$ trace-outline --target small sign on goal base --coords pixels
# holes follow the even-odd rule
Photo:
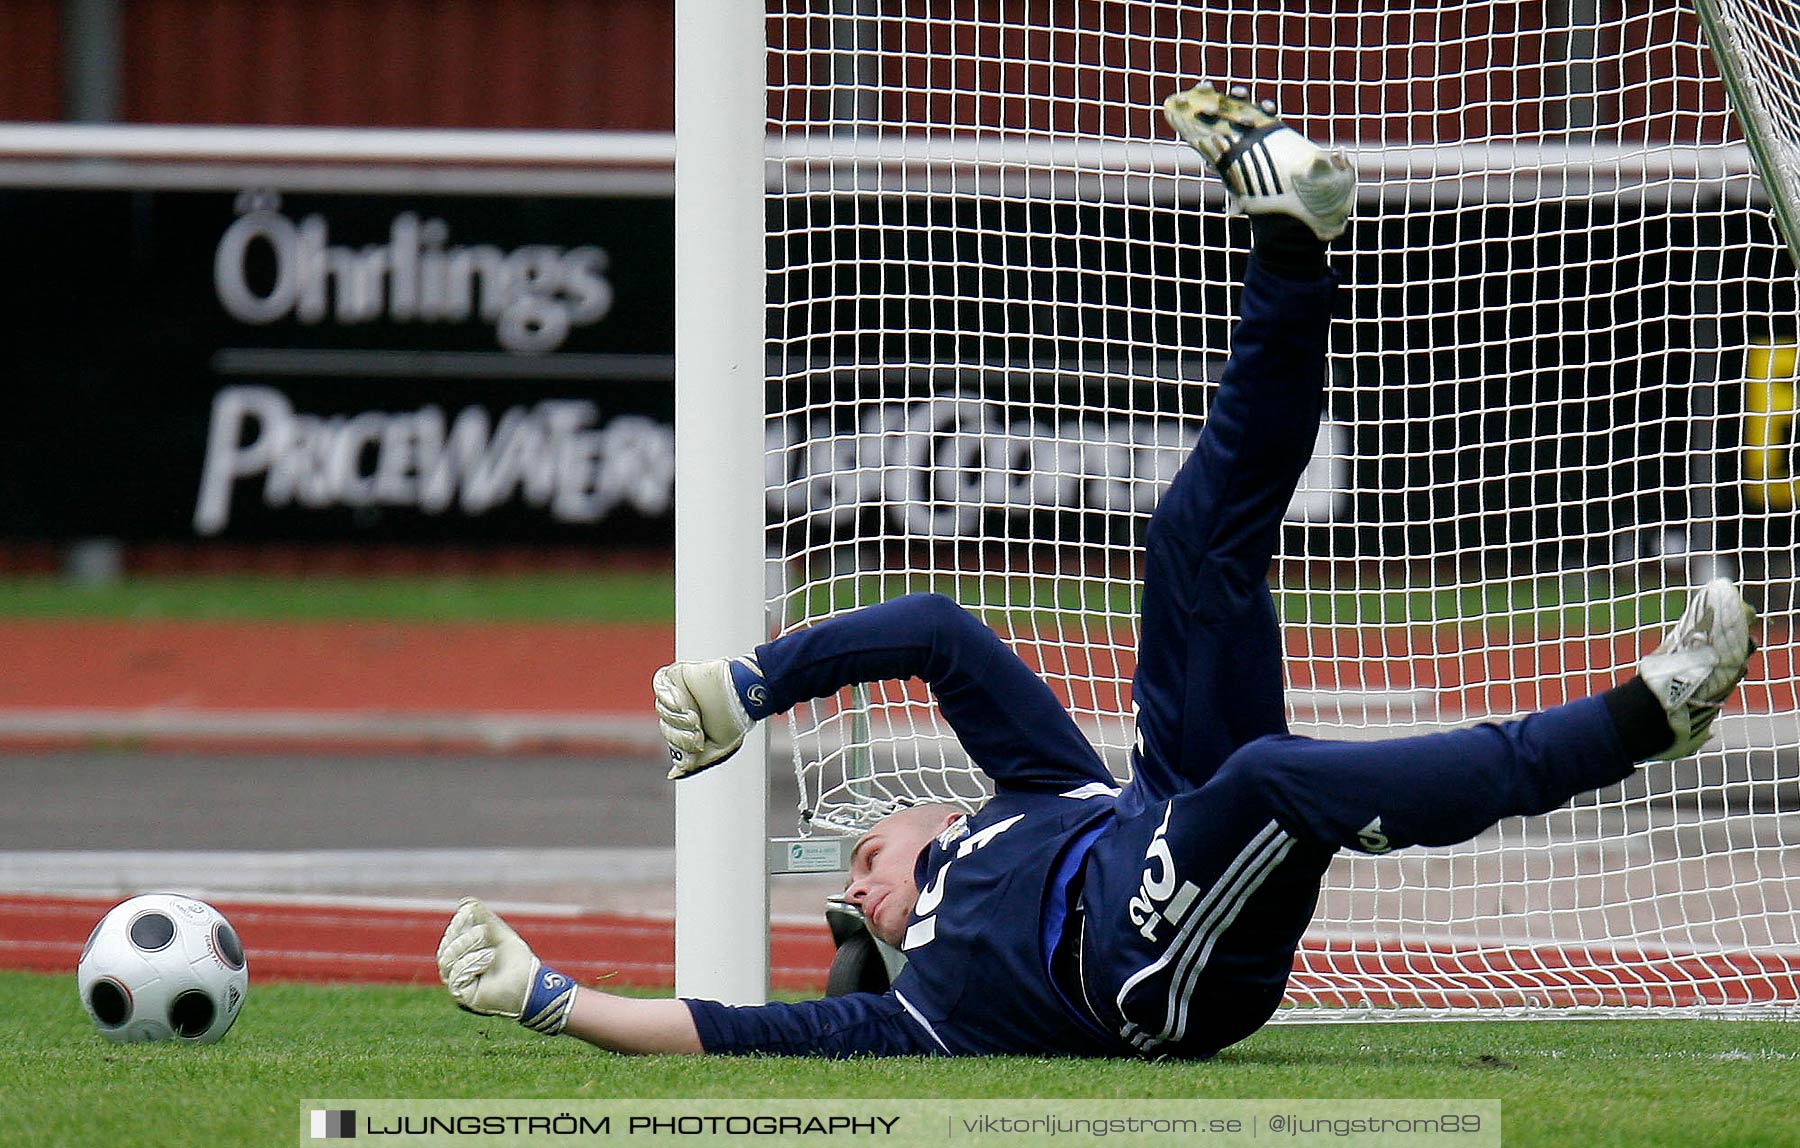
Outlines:
[[[846,837],[792,837],[771,839],[768,844],[768,864],[770,874],[801,874],[843,872],[849,869],[849,856],[855,844],[855,838]]]

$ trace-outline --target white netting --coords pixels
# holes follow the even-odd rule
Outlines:
[[[978,612],[1044,674],[1121,773],[1129,743],[1136,542],[1158,494],[1192,440],[1223,357],[1247,233],[1160,119],[1161,97],[1198,79],[1255,82],[1301,130],[1352,150],[1363,178],[1360,217],[1336,255],[1352,286],[1335,332],[1327,426],[1274,573],[1286,625],[1292,727],[1313,736],[1376,738],[1517,715],[1615,681],[1678,610],[1685,587],[1718,572],[1737,574],[1768,620],[1763,655],[1717,748],[1541,819],[1510,821],[1464,847],[1336,861],[1291,987],[1305,1016],[1389,1010],[1795,1006],[1800,1000],[1800,822],[1791,629],[1794,278],[1693,14],[1668,0],[1599,7],[1605,18],[1553,27],[1542,2],[1305,5],[1255,14],[1220,2],[789,0],[770,9],[770,413],[768,466],[773,619],[783,631],[910,590],[941,590]],[[791,723],[805,828],[848,831],[907,796],[978,798],[982,785],[918,691],[889,685],[800,710]]]

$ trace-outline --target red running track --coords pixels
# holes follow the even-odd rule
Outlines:
[[[1309,1003],[1347,1007],[1660,1007],[1800,1004],[1800,955],[1763,953],[1682,954],[1549,945],[1489,948],[1370,942],[1308,943],[1297,957],[1290,990]],[[437,983],[434,952],[447,914],[417,910],[219,901],[243,939],[254,978],[265,981]],[[673,928],[669,921],[611,915],[568,916],[521,913],[507,915],[543,960],[585,982],[666,989],[673,985]],[[0,895],[0,967],[72,974],[89,931],[114,901],[98,899]],[[821,992],[834,947],[824,926],[775,925],[771,937],[772,982],[779,990]]]
[[[266,981],[438,983],[435,952],[449,913],[407,909],[221,901],[213,902],[232,922],[244,944],[253,978]],[[574,916],[508,912],[507,918],[530,943],[543,961],[587,983],[666,988],[673,986],[673,924],[667,920],[599,914]],[[73,974],[89,933],[115,900],[0,895],[0,967]],[[771,929],[771,982],[776,989],[821,992],[834,949],[823,923],[818,926],[774,925]]]

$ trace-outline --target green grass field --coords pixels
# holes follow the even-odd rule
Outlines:
[[[1272,1027],[1207,1064],[1016,1059],[819,1062],[795,1059],[625,1058],[454,1011],[436,988],[257,984],[236,1027],[220,1045],[194,1048],[108,1044],[93,1032],[76,1002],[72,977],[0,972],[0,1145],[290,1145],[303,1098],[521,1098],[566,1099],[735,1097],[1344,1098],[1499,1099],[1507,1145],[1580,1148],[1682,1146],[1791,1146],[1800,1141],[1800,1022],[1596,1021]]]

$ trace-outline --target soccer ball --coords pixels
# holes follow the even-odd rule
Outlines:
[[[247,961],[236,931],[217,909],[199,900],[171,894],[151,894],[131,898],[114,907],[100,921],[88,939],[78,964],[78,988],[84,1008],[103,1036],[116,1041],[155,1041],[175,1039],[185,1043],[209,1043],[219,1040],[232,1027],[248,991]]]

